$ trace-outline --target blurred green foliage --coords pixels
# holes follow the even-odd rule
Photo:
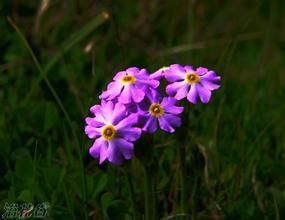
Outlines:
[[[188,212],[184,219],[285,219],[285,149],[284,117],[285,77],[284,73],[285,41],[285,2],[281,0],[224,0],[202,1],[189,0],[167,1],[139,1],[125,0],[87,1],[71,0],[67,1],[51,0],[2,0],[0,4],[0,25],[1,33],[0,50],[0,147],[0,207],[4,207],[5,202],[46,202],[50,204],[49,219],[134,219],[131,203],[129,174],[133,183],[136,204],[141,218],[143,211],[143,171],[136,158],[120,167],[105,165],[100,165],[87,155],[91,143],[84,134],[84,119],[88,114],[89,107],[98,102],[98,96],[115,73],[130,66],[146,67],[152,72],[164,65],[176,63],[206,66],[217,71],[222,77],[222,88],[214,94],[211,103],[207,105],[191,106],[189,140],[186,151]],[[159,165],[153,173],[157,181],[156,187],[159,218],[169,219],[179,213],[178,201],[180,180],[176,173],[179,166],[174,135],[156,134],[155,157]],[[25,39],[35,55],[33,60]],[[13,28],[12,24],[16,25],[24,37]]]

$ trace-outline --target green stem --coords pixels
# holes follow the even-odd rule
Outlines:
[[[185,146],[183,145],[179,148],[180,166],[180,174],[181,188],[180,201],[181,211],[184,215],[185,214],[187,210],[186,209],[186,193],[185,189],[186,181],[186,172],[185,155]]]
[[[134,189],[133,184],[131,177],[129,173],[127,173],[127,179],[129,191],[131,195],[131,199],[132,205],[134,216],[134,220],[138,220],[139,219],[138,214],[138,212],[136,202]]]
[[[184,125],[183,130],[181,130],[178,134],[178,138],[179,145],[180,145],[178,149],[179,165],[180,189],[180,202],[179,200],[180,206],[180,212],[184,214],[182,215],[187,215],[187,193],[186,184],[187,186],[186,179],[187,174],[186,169],[186,150],[187,144],[189,140],[188,138],[189,122],[190,111],[189,106],[189,105],[185,108],[184,112],[185,111],[182,117],[183,117],[183,121]]]
[[[145,176],[144,180],[145,180],[144,184],[145,190],[145,220],[155,220],[155,204],[154,187],[154,183],[152,178],[153,178],[151,166],[145,165],[144,166],[144,170]]]

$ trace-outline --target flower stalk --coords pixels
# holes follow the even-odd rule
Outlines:
[[[187,212],[186,197],[186,187],[185,189],[186,183],[186,163],[185,157],[186,149],[185,145],[181,145],[179,148],[179,152],[180,168],[180,179],[181,183],[180,200],[180,204],[181,212],[184,214],[188,213]]]
[[[140,162],[144,176],[143,175],[144,183],[144,198],[145,206],[144,219],[147,220],[156,220],[156,205],[155,184],[155,175],[154,175],[156,167],[156,161],[154,157],[154,143],[153,136],[151,135],[143,135],[141,139],[137,143],[136,151],[135,153]],[[148,146],[150,147],[145,147]]]
[[[145,220],[155,220],[155,198],[154,187],[154,183],[151,166],[147,165],[143,165],[144,167],[144,174],[145,176],[144,181],[145,199]]]
[[[188,137],[189,123],[189,117],[190,113],[189,104],[187,103],[183,106],[187,106],[184,109],[184,113],[182,116],[183,124],[184,122],[183,128],[180,129],[178,133],[179,146],[178,148],[179,168],[180,189],[180,204],[179,202],[181,214],[182,213],[187,215],[187,195],[186,184],[187,186],[186,179],[187,175],[186,168],[186,145],[189,140]]]
[[[138,220],[139,219],[138,215],[138,211],[135,197],[135,193],[133,184],[131,176],[127,171],[127,175],[126,173],[127,177],[128,187],[131,197],[132,209],[133,209],[134,217],[133,215],[134,219],[134,220]]]

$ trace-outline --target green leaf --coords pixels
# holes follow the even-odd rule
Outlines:
[[[95,190],[94,195],[96,196],[100,193],[106,188],[108,181],[108,176],[107,174],[103,174],[98,181],[95,187]]]
[[[16,162],[16,166],[14,175],[14,186],[19,190],[27,189],[27,188],[35,190],[34,187],[34,171],[35,173],[34,166],[34,162],[31,157],[27,157],[19,159]]]
[[[44,69],[44,72],[47,73],[54,65],[56,63],[60,60],[60,58],[74,46],[82,40],[87,36],[99,26],[105,22],[109,15],[105,12],[102,13],[102,14],[94,18],[87,24],[81,29],[77,32],[71,35],[70,38],[65,41],[65,42],[62,46],[60,51],[55,55],[53,57],[49,62]]]
[[[112,193],[108,192],[106,194],[105,192],[101,198],[101,201],[102,207],[104,211],[104,213],[111,204],[114,199],[114,197]]]
[[[20,193],[20,194],[17,199],[25,202],[31,202],[33,201],[32,196],[32,192],[31,194],[30,190],[22,190]]]

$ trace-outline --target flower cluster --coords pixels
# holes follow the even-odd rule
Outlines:
[[[90,110],[94,117],[87,117],[86,120],[85,132],[90,139],[95,139],[93,144],[89,150],[92,157],[99,159],[100,164],[107,160],[114,164],[121,164],[125,158],[127,160],[132,158],[134,150],[134,142],[141,137],[142,132],[154,133],[158,128],[169,133],[173,133],[177,127],[181,126],[181,120],[180,115],[183,111],[183,107],[178,105],[178,101],[187,98],[188,101],[194,104],[199,102],[208,103],[210,100],[212,92],[220,87],[219,82],[221,77],[217,76],[215,72],[202,67],[195,69],[189,65],[183,66],[174,64],[167,67],[163,67],[150,75],[146,69],[140,69],[136,67],[132,67],[118,73],[114,76],[113,81],[108,84],[107,89],[100,96],[101,104],[92,106]],[[159,90],[160,80],[164,77],[168,83],[164,94]]]

